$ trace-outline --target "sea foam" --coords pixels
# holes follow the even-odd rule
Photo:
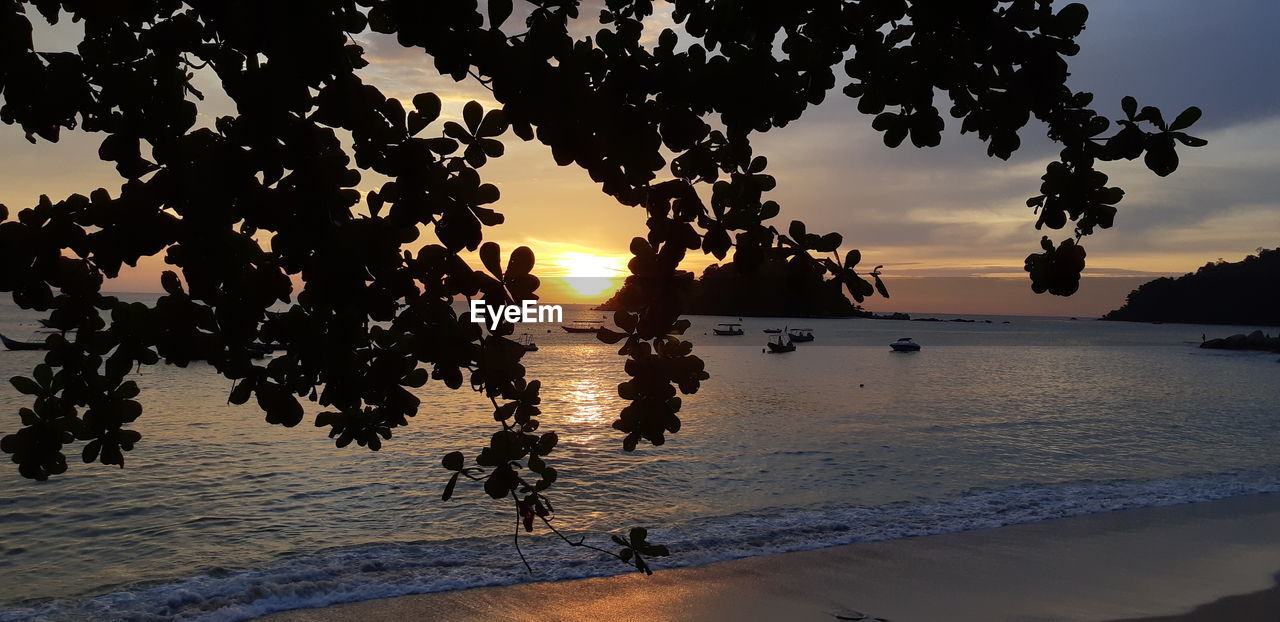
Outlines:
[[[378,598],[535,581],[554,581],[626,572],[625,566],[544,537],[525,538],[524,551],[534,565],[535,575],[525,572],[508,538],[469,538],[332,549],[284,558],[266,568],[219,570],[172,583],[142,585],[82,601],[52,601],[0,612],[0,621],[109,619],[240,621],[275,612]],[[654,526],[649,540],[669,545],[675,555],[655,561],[658,568],[689,566],[751,556],[1005,526],[1127,509],[1182,504],[1252,494],[1280,492],[1280,469],[1272,468],[1151,480],[1104,480],[980,489],[937,501],[896,503],[871,507],[777,508]]]

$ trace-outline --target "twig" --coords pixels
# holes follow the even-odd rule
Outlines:
[[[469,68],[468,67],[467,73],[473,78],[479,82],[479,84],[491,92],[493,92],[493,88],[489,85],[492,81],[491,79],[487,80],[482,77]]]
[[[585,543],[585,537],[581,538],[576,542],[571,540],[553,526],[546,517],[539,517],[548,528],[557,536],[565,542],[574,547],[583,547],[597,551],[618,559],[621,561],[628,562],[620,556],[614,552]]]
[[[522,525],[521,514],[519,500],[514,491],[511,494],[516,507],[515,519],[515,530],[513,536],[515,547],[528,573],[533,574],[532,568],[525,557],[520,547],[519,539],[520,529]]]

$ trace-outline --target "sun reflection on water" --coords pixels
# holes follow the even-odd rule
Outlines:
[[[612,419],[608,402],[613,397],[609,387],[601,378],[593,377],[575,379],[561,395],[565,402],[563,412],[564,420],[575,433],[573,440],[585,446],[591,446],[601,436],[611,423]]]

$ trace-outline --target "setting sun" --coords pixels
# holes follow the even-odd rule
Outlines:
[[[555,274],[567,287],[568,293],[585,298],[597,297],[618,287],[627,273],[625,257],[596,255],[577,251],[562,251],[552,259],[552,263],[560,274]]]
[[[283,2],[0,0],[0,459],[0,622],[58,620],[376,621],[598,620],[635,612],[650,620],[726,620],[1280,622],[1280,192],[1280,80],[1280,0],[830,0],[802,2],[679,0],[344,0]]]

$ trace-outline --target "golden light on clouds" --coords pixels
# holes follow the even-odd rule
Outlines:
[[[518,246],[526,246],[533,250],[536,258],[533,274],[539,278],[541,283],[537,293],[541,300],[548,303],[598,303],[606,300],[621,287],[630,273],[628,264],[633,257],[626,248],[615,248],[605,244],[627,237],[609,238],[601,235],[601,246],[592,246],[587,243],[565,242],[533,237],[493,240],[500,245],[504,256]],[[715,262],[714,257],[697,252],[691,252],[680,265],[680,269],[700,274],[709,265]],[[475,267],[479,265],[479,259],[464,253],[464,258]]]
[[[1034,230],[1035,215],[1024,205],[1054,154],[1031,145],[1011,163],[991,163],[977,143],[949,134],[946,148],[935,150],[888,150],[852,100],[838,96],[781,131],[753,137],[755,152],[768,155],[778,187],[768,196],[784,205],[784,214],[771,223],[784,230],[790,218],[805,220],[812,229],[845,234],[843,252],[859,247],[865,268],[883,264],[893,299],[867,303],[875,311],[1043,312],[1052,314],[1088,315],[1119,306],[1125,293],[1117,282],[1082,289],[1070,302],[1032,294],[1022,265],[1043,234],[1060,241],[1071,233]],[[1266,85],[1258,82],[1219,82],[1217,75],[1186,75],[1188,93],[1217,93],[1216,126],[1203,135],[1213,147],[1188,158],[1175,177],[1157,179],[1139,162],[1109,164],[1110,181],[1128,191],[1115,228],[1088,239],[1087,277],[1131,278],[1182,274],[1220,257],[1234,261],[1260,246],[1274,246],[1280,230],[1280,205],[1271,189],[1280,159],[1274,146],[1280,138],[1280,117],[1236,106],[1235,113],[1221,109],[1228,95],[1242,102],[1271,101],[1234,92]],[[608,298],[626,280],[629,239],[645,233],[646,210],[619,205],[579,166],[558,166],[546,145],[506,135],[506,154],[485,164],[482,179],[499,187],[502,199],[492,206],[506,217],[505,225],[486,231],[486,239],[501,243],[504,260],[520,244],[534,249],[540,297],[550,303],[598,303]],[[97,157],[101,135],[67,131],[58,143],[28,144],[19,128],[0,126],[0,200],[14,214],[48,194],[54,201],[103,186],[116,197],[122,182],[111,164]],[[400,47],[394,36],[367,32],[356,37],[370,63],[359,76],[412,110],[412,96],[431,90],[443,100],[441,116],[423,135],[439,135],[444,121],[459,121],[463,104],[474,99],[487,110],[498,106],[491,92],[475,80],[456,81],[438,74],[422,49]],[[171,268],[160,255],[143,259],[103,286],[111,292],[159,292],[159,272]],[[210,68],[195,71],[196,84],[208,97],[198,105],[201,127],[237,110]],[[83,27],[65,20],[51,28],[37,22],[36,38],[47,52],[75,49]],[[642,39],[650,45],[671,21],[669,5],[645,22]],[[717,259],[693,250],[680,267],[698,274]],[[1151,65],[1133,77],[1168,75],[1158,56],[1139,57]],[[361,193],[379,188],[388,179],[362,170]],[[424,225],[408,252],[436,242],[431,226]],[[599,27],[587,19],[573,36],[590,36]],[[925,284],[936,284],[938,297],[925,298]],[[464,259],[479,270],[480,260],[469,252]],[[364,202],[354,210],[358,218],[369,215]],[[986,279],[965,289],[961,279]],[[349,134],[337,132],[349,151]],[[1114,102],[1125,92],[1098,99]],[[1070,306],[1090,298],[1089,308]]]
[[[524,243],[534,250],[537,260],[534,273],[543,281],[538,293],[544,300],[573,303],[603,301],[621,286],[629,272],[627,265],[631,255],[623,252],[611,252],[579,244],[536,239],[527,239]]]
[[[612,292],[620,286],[627,273],[626,259],[618,256],[596,255],[575,251],[563,251],[551,259],[553,266],[563,272],[560,278],[572,293],[584,298],[596,298],[607,292]]]

